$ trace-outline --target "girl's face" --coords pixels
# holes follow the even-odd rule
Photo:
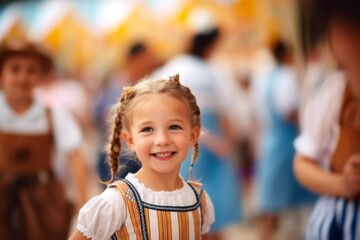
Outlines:
[[[330,26],[329,36],[330,40],[330,46],[334,57],[338,63],[343,69],[352,88],[358,93],[360,93],[360,32],[360,28],[348,24],[338,19],[333,20]]]
[[[7,96],[13,99],[20,100],[27,100],[32,98],[32,91],[43,75],[42,69],[40,64],[37,59],[29,56],[12,56],[7,59],[3,65],[1,72],[1,81],[3,85],[3,89]]]
[[[142,163],[142,169],[148,171],[154,172],[158,174],[178,174],[181,164],[187,156],[190,148],[194,146],[198,139],[200,131],[200,127],[191,127],[189,111],[184,102],[168,95],[160,94],[148,95],[136,105],[131,113],[129,124],[130,126],[129,132],[123,131],[123,137],[127,145],[132,151],[136,152],[137,156]]]

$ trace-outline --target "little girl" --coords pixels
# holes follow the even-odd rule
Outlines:
[[[200,110],[190,89],[180,84],[178,74],[168,80],[145,80],[132,87],[126,87],[117,104],[109,150],[108,162],[112,176],[111,183],[103,193],[89,201],[80,211],[77,228],[70,239],[199,239],[205,239],[211,225],[214,221],[214,211],[212,203],[208,196],[202,189],[200,184],[192,181],[186,182],[179,174],[180,165],[186,158],[191,147],[194,147],[192,159],[192,167],[195,163],[198,153],[198,141],[201,125]],[[115,181],[119,168],[118,161],[121,149],[121,136],[130,150],[136,154],[142,165],[141,169],[135,174],[128,174],[125,179]]]

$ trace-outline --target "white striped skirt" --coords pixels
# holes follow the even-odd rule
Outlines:
[[[342,198],[328,197],[321,197],[317,202],[311,215],[307,228],[305,238],[307,240],[360,240],[360,201],[356,201],[348,200]]]

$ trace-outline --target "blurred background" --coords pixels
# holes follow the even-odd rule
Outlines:
[[[302,107],[307,100],[318,88],[333,66],[326,44],[318,40],[321,27],[316,24],[316,13],[312,13],[311,1],[285,0],[83,0],[59,0],[29,1],[0,1],[0,43],[20,39],[25,39],[42,44],[54,59],[55,69],[52,75],[39,87],[38,92],[47,104],[65,108],[71,112],[81,127],[85,139],[82,149],[85,156],[89,171],[92,175],[91,186],[91,197],[104,190],[96,179],[102,170],[99,166],[99,155],[106,141],[106,118],[99,109],[108,107],[113,101],[105,99],[117,78],[121,84],[124,77],[137,80],[151,73],[172,58],[185,52],[193,35],[212,27],[217,27],[221,32],[221,36],[208,62],[220,77],[219,93],[223,104],[221,113],[230,121],[223,130],[225,137],[232,143],[231,160],[238,177],[238,184],[241,197],[242,220],[226,227],[222,234],[222,239],[259,239],[259,212],[257,206],[257,174],[256,167],[259,156],[259,149],[262,133],[268,126],[266,110],[260,95],[263,90],[264,81],[270,70],[276,63],[275,46],[280,42],[286,46],[286,58],[283,62],[288,69],[283,78],[289,78],[279,91],[280,107],[286,114],[295,111],[301,116]],[[275,239],[301,239],[303,230],[311,204],[298,211],[290,208],[280,212],[280,220]]]

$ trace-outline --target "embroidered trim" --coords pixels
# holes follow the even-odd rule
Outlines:
[[[136,189],[128,180],[124,179],[121,180],[124,181],[128,185],[132,192],[135,198],[136,202],[136,203],[138,206],[140,216],[141,224],[141,228],[143,235],[143,239],[146,240],[148,239],[147,229],[146,224],[144,211],[141,199],[139,195],[139,194]]]
[[[113,240],[118,240],[117,235],[115,232],[111,237],[110,239]]]
[[[199,207],[201,202],[200,199],[202,192],[202,190],[200,194],[197,193],[195,189],[191,184],[187,182],[188,185],[190,186],[194,193],[196,198],[196,203],[192,205],[188,206],[161,206],[152,204],[145,202],[142,201],[143,206],[146,208],[155,210],[166,211],[170,211],[183,212],[192,211],[198,208]]]
[[[126,199],[127,197],[130,201],[134,202],[136,200],[134,195],[131,190],[132,189],[128,189],[126,192]]]

